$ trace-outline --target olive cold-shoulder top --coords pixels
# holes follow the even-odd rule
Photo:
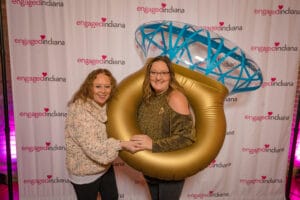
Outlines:
[[[142,102],[138,109],[138,123],[139,127],[143,134],[145,134],[152,138],[153,142],[152,149],[153,152],[162,152],[171,151],[183,148],[190,145],[195,142],[196,138],[195,132],[194,128],[192,115],[186,115],[180,114],[175,111],[169,106],[167,98],[168,98],[168,92],[152,97],[149,103]]]

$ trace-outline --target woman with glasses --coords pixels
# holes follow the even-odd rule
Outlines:
[[[135,142],[136,148],[140,149],[149,150],[153,152],[168,152],[183,148],[195,142],[196,137],[193,122],[193,118],[190,109],[189,103],[184,93],[183,89],[176,80],[174,72],[172,68],[172,64],[169,58],[165,56],[160,56],[148,59],[145,65],[146,70],[145,77],[143,84],[143,94],[142,101],[138,109],[138,114],[137,114],[139,129],[145,134],[135,135],[130,139]],[[163,180],[144,175],[148,185],[152,199],[155,200],[179,200],[184,183],[184,180]]]

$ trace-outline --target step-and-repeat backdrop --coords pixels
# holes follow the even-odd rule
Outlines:
[[[260,67],[264,78],[262,88],[251,92],[233,94],[227,97],[224,104],[227,123],[225,142],[219,154],[208,167],[187,179],[181,196],[181,200],[198,199],[221,200],[225,199],[240,200],[280,200],[284,199],[290,137],[299,63],[300,29],[300,5],[298,0],[254,0],[248,1],[232,0],[228,1],[210,0],[190,0],[186,1],[176,0],[154,0],[150,1],[138,0],[7,0],[8,23],[13,89],[14,112],[15,116],[19,190],[21,200],[74,200],[75,196],[67,175],[65,165],[64,123],[67,102],[89,72],[99,67],[111,70],[119,82],[127,76],[141,68],[143,63],[135,44],[135,31],[143,23],[158,20],[174,20],[205,28],[221,35],[247,52]],[[150,199],[142,174],[131,167],[118,158],[114,163],[116,171],[120,199],[130,200]]]

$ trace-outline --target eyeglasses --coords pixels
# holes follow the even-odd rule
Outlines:
[[[164,72],[160,72],[150,71],[150,76],[154,76],[152,77],[159,75],[163,76],[167,76],[170,72],[166,71]]]

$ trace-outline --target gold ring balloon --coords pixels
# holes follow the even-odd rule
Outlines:
[[[247,57],[242,50],[234,46],[223,38],[211,32],[184,23],[168,21],[157,21],[141,25],[137,30],[135,36],[138,47],[142,51],[144,58],[154,57],[160,55],[167,55],[172,60],[176,78],[184,88],[195,115],[195,124],[197,139],[195,143],[183,149],[169,152],[153,153],[150,151],[142,151],[132,154],[124,151],[120,153],[120,157],[130,166],[146,175],[166,180],[179,180],[193,175],[206,167],[213,161],[220,151],[224,141],[226,132],[226,121],[224,111],[224,100],[228,94],[252,90],[257,89],[262,84],[262,77],[259,69],[254,62]],[[143,68],[138,71],[130,75],[119,84],[115,95],[108,105],[108,121],[107,128],[109,136],[122,140],[129,140],[133,134],[142,134],[137,125],[137,109],[142,99],[142,85],[144,78],[145,69]],[[228,48],[225,44],[229,46],[234,48]]]

